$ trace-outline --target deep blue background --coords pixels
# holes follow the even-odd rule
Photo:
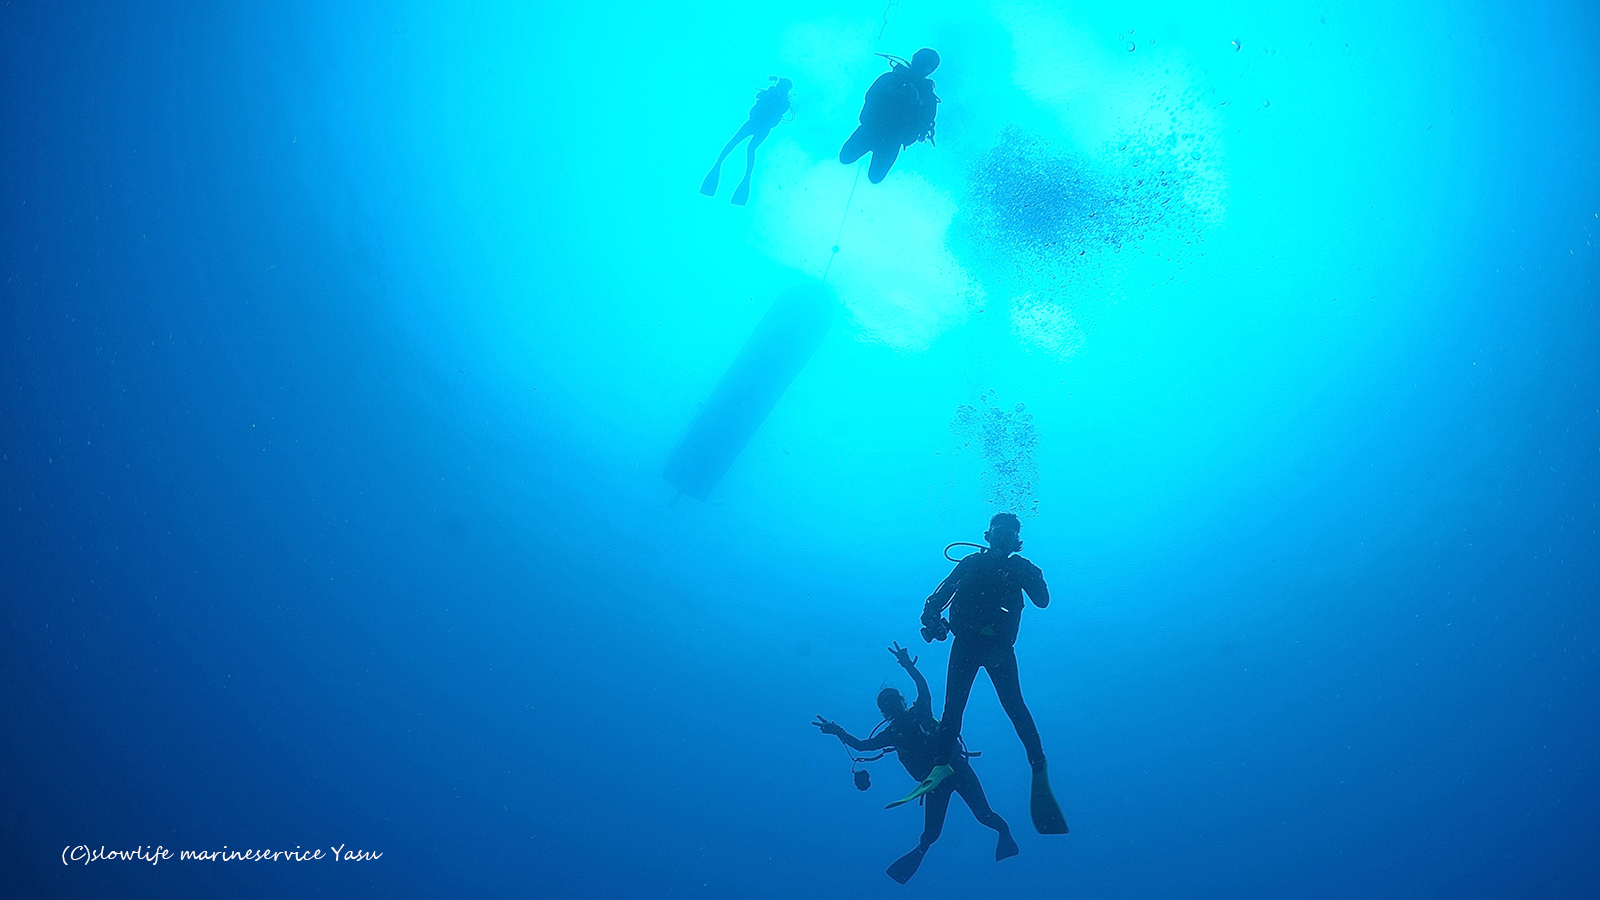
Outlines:
[[[0,261],[4,268],[0,504],[4,654],[0,892],[10,896],[572,896],[1588,897],[1599,893],[1600,519],[1599,16],[1592,6],[1212,9],[1217,33],[1186,45],[1187,25],[1154,8],[1104,14],[1138,33],[1082,26],[1118,60],[1147,35],[1188,49],[1202,109],[1226,147],[1204,253],[1096,263],[1121,312],[1071,299],[1088,336],[1080,352],[1051,356],[996,319],[1010,301],[980,247],[961,259],[988,300],[881,311],[870,251],[838,277],[848,316],[710,504],[676,503],[656,474],[682,427],[777,289],[817,257],[771,249],[808,227],[807,205],[780,199],[784,173],[820,172],[853,100],[813,92],[758,180],[748,221],[692,190],[774,58],[790,21],[876,23],[879,8],[599,10],[483,5],[468,12],[282,4],[12,4],[0,11]],[[1049,840],[1027,832],[1022,752],[981,681],[967,725],[991,799],[1019,830],[1023,855],[996,866],[987,835],[960,808],[916,880],[900,889],[880,869],[915,842],[917,815],[879,809],[905,779],[883,764],[871,795],[853,792],[843,754],[804,725],[822,711],[865,733],[879,684],[902,681],[881,646],[913,638],[919,600],[943,574],[942,542],[975,538],[990,511],[983,464],[949,427],[953,413],[987,391],[1030,406],[1038,424],[1039,509],[1023,533],[1059,604],[1027,616],[1018,653],[1073,834]],[[1016,10],[956,14],[905,1],[901,53],[932,42],[996,63],[981,78],[947,50],[940,149],[913,148],[876,198],[944,198],[1013,119],[1052,133],[1046,101],[1004,66]],[[62,846],[347,846],[384,851],[380,863],[60,866]],[[1244,120],[1217,71],[1259,46]],[[843,199],[817,180],[817,217],[832,229]],[[918,650],[940,696],[943,646]],[[727,47],[735,77],[705,62]],[[617,104],[645,82],[643,108]]]

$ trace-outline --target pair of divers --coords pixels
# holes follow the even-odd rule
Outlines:
[[[1001,703],[1024,745],[1033,772],[1029,813],[1040,834],[1064,834],[1069,830],[1049,785],[1046,761],[1038,731],[1022,697],[1014,648],[1025,596],[1041,609],[1049,604],[1049,595],[1040,568],[1021,556],[1020,521],[1013,513],[995,514],[984,536],[989,546],[963,558],[923,604],[922,633],[925,643],[954,637],[949,660],[943,717],[932,717],[930,691],[908,651],[895,644],[888,649],[917,685],[918,697],[908,708],[898,690],[888,686],[878,693],[877,704],[885,719],[866,740],[855,738],[834,722],[819,715],[813,724],[857,752],[881,751],[876,757],[852,758],[855,762],[870,762],[893,750],[918,786],[904,798],[887,805],[890,809],[920,798],[925,808],[925,827],[918,846],[889,865],[886,874],[903,885],[915,874],[930,845],[940,836],[952,793],[959,793],[979,822],[997,832],[996,861],[1016,855],[1020,851],[1006,822],[990,806],[969,759],[979,754],[967,750],[959,734],[964,713],[978,668],[987,669]],[[869,783],[860,772],[856,786],[865,791]]]
[[[908,61],[886,54],[877,54],[890,61],[891,70],[879,76],[867,91],[858,119],[859,125],[840,149],[839,159],[842,164],[853,164],[870,152],[868,178],[874,185],[883,181],[902,149],[923,140],[933,143],[939,99],[929,76],[939,65],[940,59],[936,51],[923,47]],[[699,189],[704,196],[716,196],[722,163],[741,142],[748,138],[745,174],[731,196],[731,203],[743,206],[748,200],[757,148],[792,109],[789,93],[793,86],[790,79],[771,76],[772,86],[759,91],[746,121],[726,144]]]

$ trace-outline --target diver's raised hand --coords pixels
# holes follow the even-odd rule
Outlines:
[[[915,666],[918,658],[910,656],[909,649],[899,646],[897,641],[894,641],[888,649],[902,667],[909,669]]]
[[[835,722],[831,721],[820,715],[817,715],[816,721],[810,723],[819,728],[822,733],[838,737],[844,735],[844,729]]]

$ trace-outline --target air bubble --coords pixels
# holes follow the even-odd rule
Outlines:
[[[994,391],[983,392],[976,404],[959,406],[950,426],[964,447],[976,446],[987,465],[984,475],[989,501],[1003,509],[1021,511],[1036,509],[1039,468],[1035,454],[1039,443],[1032,416],[1020,402],[1010,411],[993,404]]]

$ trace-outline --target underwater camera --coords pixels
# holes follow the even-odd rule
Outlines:
[[[870,773],[865,769],[860,769],[853,771],[855,787],[860,791],[867,791],[870,787]]]
[[[948,621],[941,617],[934,623],[929,625],[924,625],[921,629],[921,635],[924,641],[930,643],[934,641],[944,641],[949,637],[950,629]]]

